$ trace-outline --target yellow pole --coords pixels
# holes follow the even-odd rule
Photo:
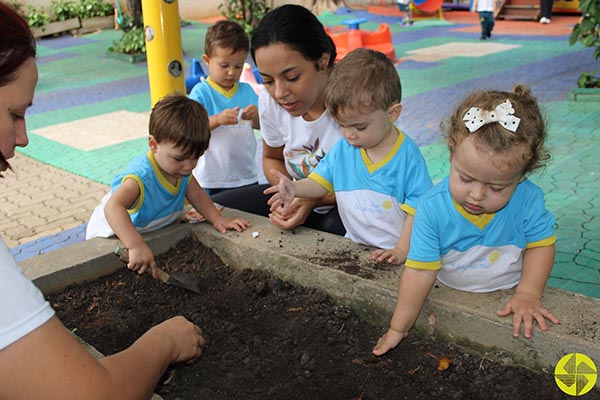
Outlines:
[[[168,94],[177,93],[185,94],[185,84],[183,72],[183,57],[178,4],[177,0],[142,0],[142,5],[149,81],[152,107],[163,97]]]

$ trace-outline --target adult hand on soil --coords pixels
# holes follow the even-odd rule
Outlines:
[[[154,259],[152,251],[145,243],[141,243],[140,245],[129,248],[128,252],[129,254],[129,260],[127,264],[127,267],[132,270],[138,272],[139,275],[143,274],[148,270],[155,279],[158,275],[157,270],[157,265]]]
[[[295,198],[290,205],[287,213],[283,214],[278,210],[273,211],[269,216],[269,221],[274,225],[285,230],[291,230],[303,224],[311,213],[314,207],[314,201],[303,198]]]
[[[162,340],[166,340],[172,351],[171,362],[191,362],[197,359],[201,356],[206,343],[202,335],[202,329],[182,316],[177,316],[165,321],[160,324],[155,326],[148,331],[145,335],[158,335]]]
[[[275,176],[279,178],[279,183],[264,190],[263,194],[269,194],[273,193],[273,196],[269,199],[267,203],[270,207],[270,212],[280,211],[284,218],[289,211],[291,204],[295,198],[296,192],[293,182],[286,176],[280,172],[274,169],[271,169],[271,173]]]
[[[398,346],[399,343],[408,336],[408,332],[404,331],[404,332],[397,331],[391,328],[389,328],[387,332],[378,341],[372,352],[375,356],[380,356],[386,353],[390,350]]]
[[[394,249],[380,249],[376,250],[370,255],[370,259],[378,263],[387,262],[391,264],[399,265],[405,262],[407,257],[406,252],[400,249],[396,248]]]
[[[497,316],[504,317],[513,313],[512,323],[513,325],[513,337],[519,337],[522,324],[524,327],[524,335],[527,339],[531,338],[533,329],[534,319],[542,331],[548,331],[548,326],[545,319],[549,320],[555,324],[560,324],[560,321],[543,306],[540,299],[537,295],[526,293],[519,293],[517,292],[501,310],[497,311]]]

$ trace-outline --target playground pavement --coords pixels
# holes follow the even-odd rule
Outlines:
[[[381,23],[389,23],[392,31],[397,65],[403,84],[403,113],[398,124],[421,148],[434,181],[440,180],[448,172],[448,155],[438,126],[468,91],[483,88],[508,90],[519,82],[530,86],[542,105],[549,123],[549,147],[554,157],[545,170],[530,177],[545,191],[547,207],[554,213],[557,223],[557,255],[549,286],[600,298],[600,143],[598,139],[600,122],[600,102],[570,101],[569,94],[581,72],[599,70],[592,49],[568,45],[568,36],[578,16],[554,16],[550,25],[542,25],[532,21],[497,21],[490,41],[479,41],[480,26],[476,14],[462,11],[445,11],[443,19],[418,19],[410,28],[399,25],[399,13],[393,8],[356,10],[349,13],[369,18],[359,29],[374,30]],[[145,150],[150,97],[145,63],[132,64],[106,57],[106,50],[121,34],[116,31],[104,31],[79,37],[63,36],[40,40],[38,61],[40,76],[36,97],[28,115],[29,146],[19,150],[12,162],[14,173],[5,173],[0,196],[0,233],[19,262],[84,240],[85,223],[107,189],[112,177],[134,156]],[[202,55],[203,38],[209,21],[193,21],[181,31],[187,73],[191,58]],[[335,13],[327,12],[319,16],[323,23],[338,31],[343,28],[341,21],[348,18],[348,9]]]

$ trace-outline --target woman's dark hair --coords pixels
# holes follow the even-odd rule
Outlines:
[[[269,11],[263,18],[252,34],[251,47],[251,54],[255,60],[255,51],[262,47],[277,43],[283,44],[299,52],[309,61],[318,61],[324,53],[330,53],[329,67],[333,66],[336,56],[336,49],[332,39],[326,32],[321,22],[307,9],[299,5],[287,4]]]
[[[15,10],[6,4],[0,1],[0,86],[3,86],[13,80],[15,71],[28,59],[36,56],[36,43],[27,23]]]
[[[0,87],[4,86],[15,79],[15,73],[24,62],[30,58],[36,56],[36,45],[35,40],[27,23],[15,10],[4,2],[0,1]],[[10,168],[10,165],[0,152],[0,167],[5,168]]]

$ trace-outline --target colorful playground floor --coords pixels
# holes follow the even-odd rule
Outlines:
[[[476,14],[462,11],[445,11],[443,19],[417,19],[410,28],[399,24],[399,12],[391,7],[383,10],[356,10],[349,12],[368,18],[359,29],[374,30],[382,23],[390,24],[398,69],[403,85],[403,111],[399,124],[421,147],[434,181],[440,180],[448,172],[448,156],[439,127],[440,123],[470,90],[485,88],[509,90],[518,82],[529,85],[542,104],[549,124],[549,147],[553,156],[548,168],[530,178],[544,189],[547,207],[554,213],[557,223],[557,258],[548,285],[600,298],[600,139],[600,102],[577,102],[569,100],[569,93],[581,72],[599,70],[591,50],[578,45],[568,46],[568,35],[578,16],[555,16],[549,26],[530,21],[497,21],[490,41],[479,41],[480,28]],[[83,239],[86,219],[107,189],[111,178],[134,156],[147,147],[146,129],[150,103],[146,63],[132,64],[107,57],[105,51],[120,34],[116,31],[104,31],[80,37],[64,36],[39,40],[39,64],[40,76],[36,98],[27,118],[31,145],[20,150],[12,165],[16,171],[3,179],[3,195],[0,204],[1,234],[19,260],[51,251]],[[181,29],[187,73],[191,58],[201,56],[204,36],[208,23],[194,22]],[[320,16],[321,21],[336,32],[346,29],[341,23],[350,14],[347,10],[337,13],[327,12]]]

